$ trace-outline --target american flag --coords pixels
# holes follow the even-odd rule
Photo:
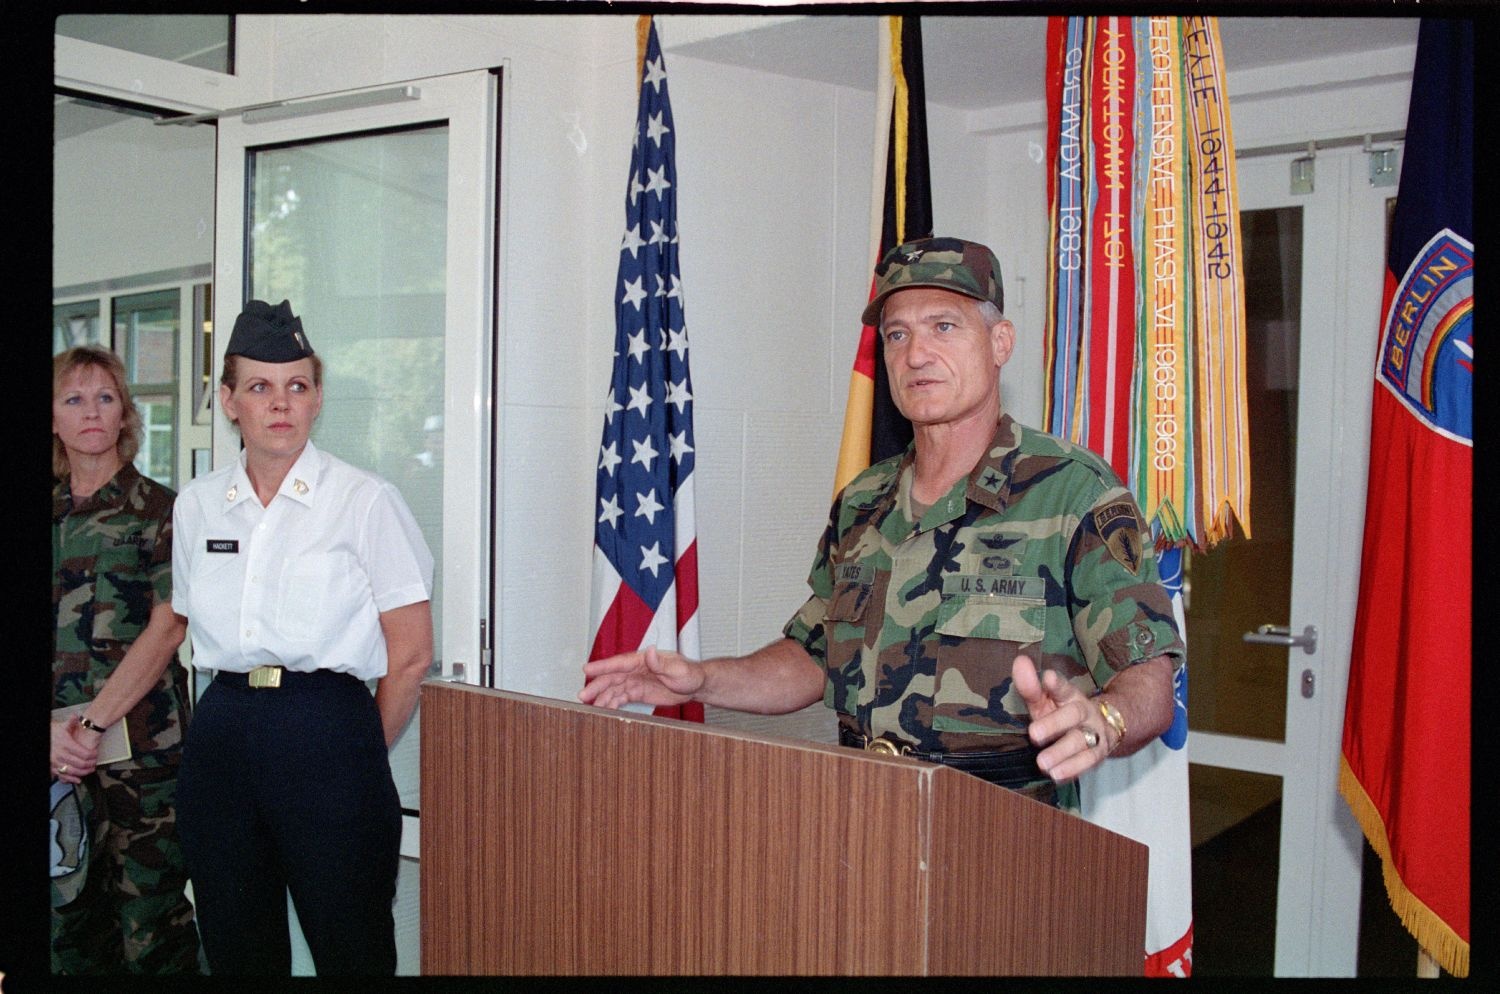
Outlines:
[[[596,472],[595,540],[591,621],[595,635],[589,660],[652,646],[698,658],[698,582],[692,475],[695,459],[687,338],[680,276],[676,208],[675,140],[664,63],[654,22],[647,38],[626,203],[626,221],[615,288],[615,352]],[[656,713],[702,721],[702,705],[656,709]]]

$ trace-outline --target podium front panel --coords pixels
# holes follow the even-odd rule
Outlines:
[[[422,686],[422,970],[424,974],[693,975],[850,975],[1140,973],[1145,893],[1145,848],[1055,810],[951,770],[809,742],[797,742],[455,684],[429,683]]]
[[[511,694],[432,684],[423,687],[422,907],[424,973],[701,975],[706,974],[914,974],[923,972],[925,924],[916,899],[925,886],[921,819],[926,771],[911,765],[892,776],[891,766],[826,745],[778,742],[641,716],[629,717]]]

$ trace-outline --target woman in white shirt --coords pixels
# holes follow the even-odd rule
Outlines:
[[[289,890],[318,975],[395,973],[394,897],[402,816],[386,753],[412,713],[421,681],[432,663],[432,557],[406,504],[391,483],[316,449],[308,438],[322,404],[322,368],[289,304],[251,300],[236,321],[228,344],[218,399],[239,430],[244,445],[238,461],[189,483],[175,504],[172,609],[188,621],[195,668],[213,673],[185,742],[179,792],[179,821],[206,959],[213,974],[289,974],[291,964],[285,893]],[[372,699],[367,680],[379,680]]]

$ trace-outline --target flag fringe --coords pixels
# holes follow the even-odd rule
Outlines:
[[[1383,818],[1375,803],[1370,799],[1345,757],[1341,756],[1338,786],[1362,831],[1381,860],[1387,898],[1402,924],[1416,939],[1420,947],[1451,975],[1461,978],[1467,977],[1469,970],[1469,945],[1445,921],[1409,890],[1395,868]]]
[[[652,21],[652,15],[638,15],[636,27],[637,51],[637,62],[636,81],[639,89],[644,73],[644,67],[650,29]]]
[[[905,192],[907,188],[909,101],[909,93],[905,73],[902,39],[903,17],[892,16],[887,18],[890,35],[890,63],[894,93],[894,113],[895,129],[893,137],[895,148],[896,229],[896,244],[907,241]]]

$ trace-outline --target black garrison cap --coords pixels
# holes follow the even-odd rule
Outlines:
[[[249,300],[236,320],[225,352],[225,356],[240,355],[253,360],[272,363],[291,362],[314,355],[313,350],[302,328],[301,319],[293,315],[288,299],[274,306],[260,300]]]

